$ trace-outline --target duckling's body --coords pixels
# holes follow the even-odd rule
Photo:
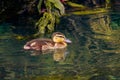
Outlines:
[[[32,50],[45,50],[58,49],[65,48],[67,46],[67,42],[65,37],[62,33],[58,32],[54,33],[53,32],[52,39],[34,39],[28,42],[24,45],[24,49],[29,50],[29,49]],[[67,41],[70,42],[70,40]]]

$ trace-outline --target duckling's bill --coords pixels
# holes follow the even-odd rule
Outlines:
[[[65,42],[68,43],[72,43],[72,41],[68,39],[65,39]]]

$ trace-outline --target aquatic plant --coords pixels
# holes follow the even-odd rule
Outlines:
[[[109,14],[109,9],[111,6],[112,1],[110,0],[21,0],[17,1],[15,0],[12,2],[9,0],[8,1],[2,0],[0,4],[0,22],[4,21],[8,19],[12,20],[13,18],[13,24],[14,24],[14,18],[18,18],[15,21],[17,24],[17,25],[21,25],[22,22],[24,26],[25,26],[30,24],[28,33],[29,32],[31,32],[31,34],[34,34],[34,31],[31,31],[30,28],[34,29],[33,28],[34,24],[36,23],[36,27],[38,31],[37,35],[42,34],[44,34],[46,32],[50,32],[54,31],[54,27],[56,26],[56,23],[58,23],[60,19],[59,19],[65,12],[65,8],[66,10],[66,15],[72,15],[70,14],[79,15],[84,15],[95,14],[99,13],[108,12]],[[28,28],[28,27],[19,27],[17,26],[16,30],[17,32],[17,27],[18,29],[23,28]],[[14,9],[12,12],[11,10],[14,8]],[[115,4],[114,2],[113,4]],[[39,11],[39,15],[38,13]],[[25,32],[24,34],[26,34]],[[18,7],[15,7],[16,6]],[[9,13],[11,14],[8,14]]]
[[[48,32],[52,32],[54,29],[55,23],[57,23],[60,16],[64,14],[65,10],[64,11],[64,6],[61,2],[60,0],[39,0],[38,6],[37,7],[40,14],[43,14],[42,18],[41,16],[40,18],[36,24],[36,26],[37,26],[39,31],[38,32],[37,34],[42,34],[40,33],[44,34],[46,30]],[[45,8],[41,8],[44,6],[42,6],[44,3]]]
[[[59,17],[63,15],[65,13],[65,9],[63,4],[64,2],[65,1],[67,2],[65,3],[66,5],[71,7],[72,9],[73,10],[74,10],[75,7],[75,10],[78,9],[77,11],[69,11],[71,12],[68,14],[75,14],[79,15],[77,14],[81,15],[90,14],[94,14],[104,12],[108,12],[108,10],[106,9],[110,3],[110,0],[106,0],[104,5],[106,6],[104,8],[100,8],[100,5],[99,8],[96,8],[91,10],[88,6],[89,5],[85,5],[72,2],[67,0],[67,1],[65,0],[39,0],[39,2],[37,6],[38,10],[40,14],[43,14],[41,18],[40,16],[40,18],[36,23],[36,27],[38,28],[38,32],[37,35],[42,34],[44,34],[46,32],[50,32],[54,31],[54,28],[55,24],[59,22]],[[97,7],[98,5],[97,1],[96,3],[95,1],[96,5]]]

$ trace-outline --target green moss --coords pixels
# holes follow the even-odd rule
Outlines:
[[[52,32],[54,29],[55,23],[59,22],[59,20],[58,20],[60,16],[64,14],[64,7],[62,3],[61,4],[60,0],[48,0],[44,1],[44,2],[46,9],[45,13],[44,11],[42,18],[41,16],[40,18],[36,24],[36,25],[38,28],[38,34],[36,35],[43,34],[47,31],[48,32]],[[39,12],[40,13],[41,13],[41,9],[42,1],[40,0],[38,6],[37,5]]]

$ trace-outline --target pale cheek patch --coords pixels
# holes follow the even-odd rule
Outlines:
[[[32,46],[36,45],[36,42],[34,42],[29,45]]]

